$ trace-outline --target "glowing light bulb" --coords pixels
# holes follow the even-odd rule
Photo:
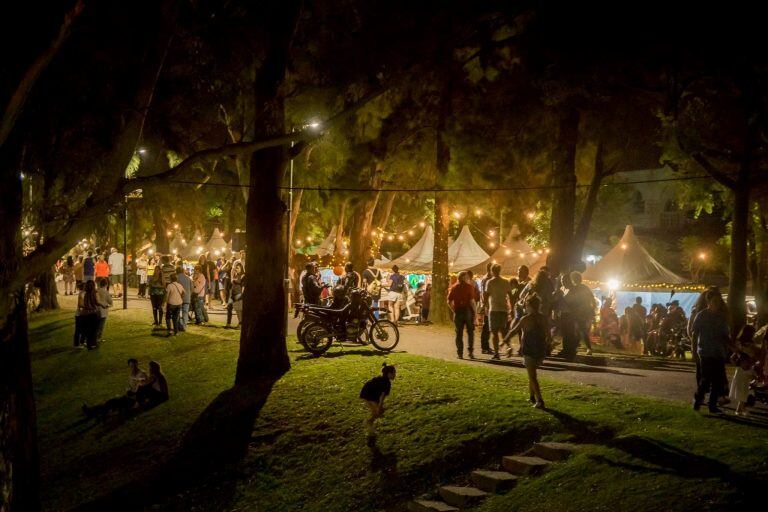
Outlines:
[[[394,240],[394,236],[392,235],[390,235],[386,238],[391,241],[392,240]]]
[[[496,244],[494,242],[490,242],[489,245],[490,248],[494,248]]]
[[[307,236],[306,239],[307,242],[311,242],[312,241],[312,237],[311,236]]]
[[[178,229],[179,228],[179,224],[174,224],[174,229]]]
[[[202,247],[198,247],[196,251],[196,252],[198,255],[202,253],[203,251]]]
[[[422,221],[420,222],[419,223],[419,227],[424,228],[426,225],[426,223]]]
[[[534,219],[536,215],[535,212],[528,212],[526,215],[528,219]]]
[[[197,239],[197,241],[201,241],[202,240],[201,236],[198,236]]]
[[[413,236],[414,233],[413,230],[409,230],[408,233],[409,236]]]
[[[493,230],[491,230],[488,232],[489,236],[493,236],[492,237],[496,235],[496,232]]]
[[[609,279],[607,283],[609,290],[614,291],[618,289],[620,285],[620,282],[616,279]]]
[[[626,243],[622,243],[621,245],[621,249],[625,250],[626,248],[627,250],[627,245]]]
[[[461,213],[457,211],[456,210],[453,214],[453,216],[457,219],[459,219],[461,217]]]
[[[481,210],[478,208],[479,209],[475,209],[475,215],[477,216],[481,216],[482,214],[482,210]]]
[[[174,255],[177,254],[177,250],[175,249],[173,249],[172,252]]]
[[[172,235],[172,231],[168,230],[167,232],[167,236],[171,236]]]
[[[402,241],[403,239],[404,241],[404,236],[402,235],[398,235],[398,240]]]
[[[510,249],[506,249],[505,251],[505,255],[509,255],[511,254],[511,250]]]
[[[702,253],[699,253],[698,257],[700,258],[698,259],[705,260],[706,258],[706,254],[704,252],[700,252]]]

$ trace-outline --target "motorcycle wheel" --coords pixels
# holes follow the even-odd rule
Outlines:
[[[312,323],[305,328],[303,337],[307,349],[313,354],[319,356],[328,350],[332,345],[334,337],[333,333],[329,332],[322,324]]]
[[[399,331],[396,324],[388,320],[378,320],[372,324],[369,330],[369,341],[379,350],[388,352],[394,349],[399,342]]]
[[[306,349],[308,349],[307,345],[304,339],[305,330],[309,326],[314,324],[313,320],[307,318],[303,318],[299,323],[296,330],[296,334],[298,342]]]

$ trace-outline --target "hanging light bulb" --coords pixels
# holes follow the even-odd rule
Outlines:
[[[489,245],[490,248],[494,248],[496,244],[494,243],[496,242],[490,242]]]
[[[394,236],[392,235],[388,235],[387,239],[391,241],[394,240]]]
[[[413,236],[414,233],[413,230],[409,230],[408,233],[409,236]]]
[[[492,237],[496,235],[496,234],[495,230],[491,230],[487,233]]]
[[[178,229],[179,228],[179,224],[174,224],[174,229]]]
[[[453,211],[453,216],[457,219],[459,219],[461,217],[461,213],[459,211],[455,211],[454,213]]]
[[[403,239],[404,241],[404,236],[402,235],[398,235],[398,240],[402,241]]]
[[[475,215],[477,216],[481,216],[482,214],[482,210],[478,208],[476,209],[475,210]]]
[[[510,249],[506,249],[505,251],[505,255],[509,255],[511,254],[511,250]]]
[[[426,225],[427,224],[423,221],[422,221],[420,222],[419,223],[419,227],[424,228]]]

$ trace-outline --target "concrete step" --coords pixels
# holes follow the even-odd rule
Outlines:
[[[459,509],[441,501],[425,500],[420,499],[409,502],[408,507],[408,512],[458,512]]]
[[[511,489],[517,484],[518,477],[505,471],[476,470],[471,473],[471,480],[477,487],[486,492],[493,493],[504,491]]]
[[[551,461],[559,461],[568,458],[576,449],[578,446],[572,443],[552,442],[543,442],[541,443],[535,443],[531,451],[532,455]]]
[[[474,487],[452,486],[441,486],[439,489],[440,496],[450,505],[461,508],[466,508],[476,505],[485,499],[488,493]]]
[[[530,456],[504,456],[502,460],[502,466],[509,472],[515,475],[538,475],[545,471],[551,462],[540,457]]]

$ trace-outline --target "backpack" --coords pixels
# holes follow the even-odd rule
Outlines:
[[[374,280],[368,284],[366,290],[368,294],[375,297],[379,295],[381,290],[381,271],[377,269],[377,273],[374,277]]]

